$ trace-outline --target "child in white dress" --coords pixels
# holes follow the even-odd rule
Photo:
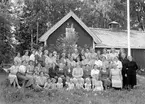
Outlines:
[[[57,79],[53,78],[52,79],[51,89],[54,90],[57,88],[56,80]]]
[[[103,91],[103,85],[102,81],[95,79],[97,78],[92,78],[92,87],[93,91]]]
[[[84,89],[88,91],[92,90],[91,89],[91,82],[90,78],[86,78],[85,80]]]
[[[67,82],[67,89],[65,90],[73,90],[74,88],[74,86],[73,79],[70,79],[70,82]]]
[[[63,87],[62,78],[60,77],[59,76],[58,81],[56,85],[58,89],[62,89]]]

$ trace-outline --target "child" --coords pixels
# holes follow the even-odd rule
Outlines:
[[[62,89],[63,87],[63,81],[61,77],[60,78],[59,76],[58,81],[56,85],[58,89]]]
[[[52,88],[53,90],[57,88],[56,79],[54,78],[52,78],[51,90]]]
[[[103,86],[102,81],[100,81],[94,78],[92,78],[92,85],[93,91],[103,91]]]
[[[44,86],[44,89],[51,89],[52,83],[50,78],[48,78],[47,81]]]
[[[84,87],[86,87],[84,89],[88,91],[91,90],[91,82],[90,78],[86,78],[85,81]]]
[[[75,88],[78,82],[78,79],[77,78],[73,78],[72,80],[74,84],[74,86]]]
[[[36,79],[36,86],[40,88],[43,88],[47,80],[47,78],[45,77],[43,72],[41,70],[40,74]]]
[[[21,88],[18,82],[17,76],[16,75],[19,69],[19,67],[16,61],[13,66],[12,66],[8,69],[10,72],[8,76],[9,80],[10,80],[10,84],[13,84],[14,88],[17,84],[18,89],[19,88]]]
[[[84,80],[83,78],[79,78],[77,81],[76,85],[77,89],[79,89],[83,88]]]
[[[73,79],[70,79],[70,82],[67,82],[67,86],[68,86],[66,90],[70,90],[74,89],[74,86]]]

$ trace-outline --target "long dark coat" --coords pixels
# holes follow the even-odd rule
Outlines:
[[[123,87],[126,87],[128,84],[127,75],[126,77],[127,73],[127,66],[129,62],[130,61],[126,58],[123,59],[122,57],[121,61],[123,66],[122,69],[122,73],[123,83]]]
[[[127,72],[128,80],[128,84],[132,86],[132,87],[137,84],[136,75],[136,71],[138,68],[138,67],[135,61],[130,61],[127,66]]]

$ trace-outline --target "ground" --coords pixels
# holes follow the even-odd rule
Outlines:
[[[123,91],[111,89],[110,90],[98,93],[82,91],[83,90],[77,91],[79,90],[72,91],[70,92],[65,90],[59,91],[56,90],[52,91],[35,91],[28,89],[22,89],[18,90],[14,88],[8,87],[7,88],[7,83],[4,83],[7,76],[5,75],[7,74],[0,74],[0,82],[2,82],[1,86],[0,87],[0,104],[144,104],[145,102],[145,78],[141,76],[138,75],[138,85],[135,89],[130,91],[122,90]]]

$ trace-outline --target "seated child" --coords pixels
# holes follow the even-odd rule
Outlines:
[[[85,80],[84,89],[88,91],[91,90],[91,82],[90,78],[86,78]]]
[[[41,71],[39,75],[40,76],[37,76],[35,80],[36,80],[36,86],[40,88],[43,88],[46,82],[47,82],[47,78],[45,77],[43,72]]]
[[[73,79],[70,79],[70,82],[67,82],[67,89],[65,90],[73,90],[74,88],[74,86]]]
[[[83,88],[84,80],[83,78],[79,78],[77,81],[76,86],[77,89],[79,89]]]
[[[17,85],[18,88],[21,88],[18,82],[17,76],[16,75],[19,69],[19,65],[18,67],[17,62],[15,62],[13,66],[12,66],[8,69],[10,73],[9,72],[8,79],[10,80],[10,84],[13,84],[14,87]]]
[[[92,87],[93,91],[103,91],[103,86],[102,81],[95,79],[97,78],[92,78]]]
[[[74,82],[74,86],[75,88],[78,81],[78,79],[76,78],[72,78],[73,84]]]
[[[50,78],[48,78],[47,81],[44,86],[44,89],[51,89],[52,83]]]
[[[52,88],[53,90],[57,88],[56,79],[54,78],[52,78],[51,90]]]
[[[60,78],[59,76],[58,81],[56,85],[58,89],[62,89],[63,87],[63,81],[61,77]]]

